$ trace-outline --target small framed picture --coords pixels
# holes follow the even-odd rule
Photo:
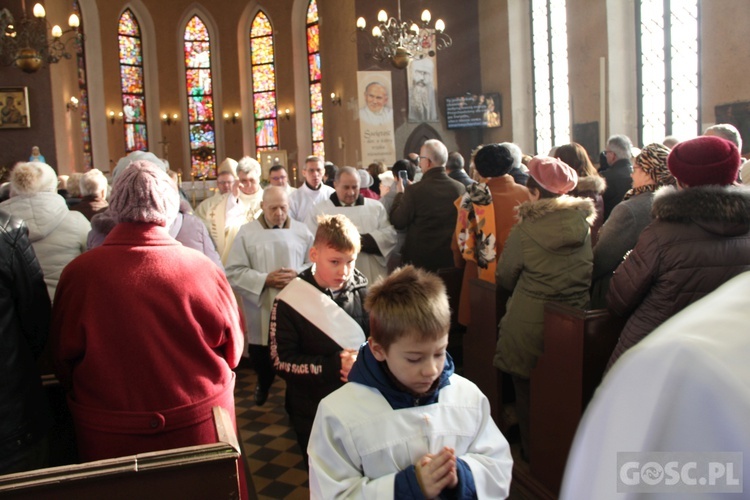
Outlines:
[[[28,97],[28,87],[0,87],[0,129],[7,129],[30,128],[30,119]]]

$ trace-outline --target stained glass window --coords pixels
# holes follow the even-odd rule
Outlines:
[[[699,9],[697,0],[642,0],[636,3],[638,56],[638,76],[639,100],[638,104],[639,140],[640,144],[661,143],[665,136],[672,135],[682,138],[691,137],[700,134],[698,62]]]
[[[536,150],[537,154],[546,154],[555,145],[562,145],[570,142],[570,107],[569,102],[566,0],[532,0],[531,11],[535,121]]]
[[[79,101],[80,123],[82,135],[83,157],[83,167],[84,171],[90,170],[93,166],[89,104],[87,86],[86,63],[86,57],[84,44],[81,39],[76,39],[76,55],[78,71]],[[78,29],[81,34],[85,35],[84,30],[83,19],[78,0],[74,0],[73,5],[73,11],[78,16],[80,24]]]
[[[277,116],[275,63],[273,29],[268,18],[264,12],[260,11],[252,22],[250,36],[255,130],[256,152],[278,149],[279,141]]]
[[[186,70],[186,84],[188,103],[189,138],[191,155],[191,171],[195,178],[216,178],[216,147],[210,41],[208,30],[204,23],[198,16],[193,16],[187,24],[184,34],[184,54]]]
[[[121,88],[123,110],[123,121],[125,137],[125,151],[148,150],[148,140],[147,135],[143,56],[141,32],[138,21],[130,9],[126,9],[120,17],[118,33]]]
[[[324,141],[324,127],[321,82],[322,78],[320,54],[319,51],[320,44],[319,33],[319,20],[316,0],[310,0],[307,12],[307,22],[306,29],[309,77],[311,122],[313,154],[322,158],[325,156]]]

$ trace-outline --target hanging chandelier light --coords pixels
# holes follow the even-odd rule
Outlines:
[[[26,16],[25,0],[22,5],[22,16],[17,22],[7,8],[0,9],[0,65],[7,66],[14,64],[23,71],[29,73],[34,73],[45,64],[53,64],[58,62],[62,59],[70,59],[72,55],[66,46],[72,41],[83,42],[83,35],[79,32],[80,20],[76,14],[71,14],[68,20],[69,29],[64,31],[57,25],[50,28],[44,7],[38,3],[33,6],[33,17]]]
[[[411,59],[421,59],[427,56],[431,57],[435,55],[435,50],[441,50],[452,46],[452,38],[445,33],[445,23],[439,18],[435,23],[434,28],[430,28],[431,14],[428,9],[422,12],[420,25],[410,20],[406,21],[401,19],[401,4],[398,0],[398,17],[389,17],[385,10],[380,10],[377,18],[378,24],[372,28],[372,38],[368,39],[372,57],[378,61],[390,60],[393,66],[399,69],[405,68]],[[365,17],[359,17],[356,24],[358,31],[364,31],[366,27]]]

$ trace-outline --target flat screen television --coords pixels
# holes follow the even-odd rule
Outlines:
[[[463,95],[454,97],[447,97],[445,100],[445,107],[446,125],[448,129],[477,128],[496,128],[502,126],[501,97],[499,93],[472,94],[468,93]]]

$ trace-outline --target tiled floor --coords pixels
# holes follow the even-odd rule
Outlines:
[[[240,437],[258,499],[264,500],[295,499],[309,499],[307,475],[294,433],[290,426],[284,406],[285,382],[277,377],[271,390],[267,402],[261,407],[255,406],[253,396],[256,379],[255,373],[246,367],[237,369],[237,381],[235,393],[236,412]]]

